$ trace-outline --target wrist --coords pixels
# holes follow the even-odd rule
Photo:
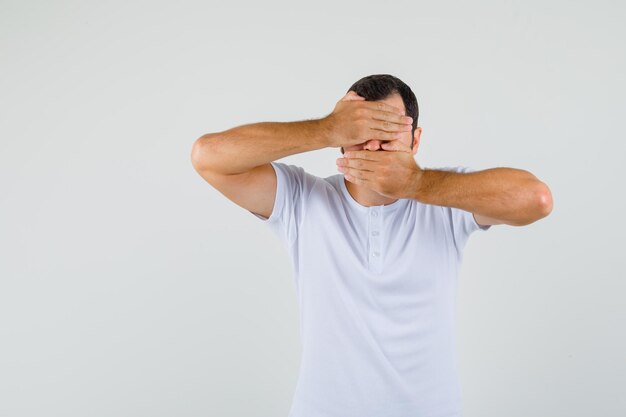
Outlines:
[[[411,198],[421,202],[425,199],[426,180],[425,175],[426,177],[426,170],[418,168],[413,172],[412,179],[412,186],[411,191],[412,193]]]
[[[329,115],[325,117],[317,120],[318,126],[319,137],[320,137],[325,147],[338,147],[341,145],[336,144],[334,140],[335,136],[333,132],[333,124],[332,120]]]

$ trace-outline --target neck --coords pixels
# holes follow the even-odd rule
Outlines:
[[[345,182],[346,188],[355,201],[364,206],[368,207],[373,206],[388,205],[398,200],[396,199],[389,198],[378,193],[366,187],[358,185],[346,180],[343,176],[341,180]]]

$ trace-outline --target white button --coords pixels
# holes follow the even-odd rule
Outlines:
[[[372,214],[372,216],[376,217],[378,214],[376,211],[373,211]]]
[[[375,257],[377,257],[379,254],[379,252],[374,252],[371,254]]]
[[[379,232],[377,231],[372,231],[372,235],[374,236],[378,236]]]

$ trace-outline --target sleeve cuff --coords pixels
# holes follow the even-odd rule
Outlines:
[[[282,170],[276,163],[272,161],[270,163],[274,169],[276,176],[276,189],[274,203],[271,215],[267,218],[259,214],[250,211],[253,215],[265,222],[270,223],[275,221],[279,216],[279,214],[282,210],[282,204],[284,200],[282,197],[285,181],[284,174]]]
[[[470,219],[472,226],[474,230],[480,230],[485,231],[490,229],[492,225],[480,225],[476,220],[472,212],[470,212],[466,211],[467,215],[469,215],[471,219]]]

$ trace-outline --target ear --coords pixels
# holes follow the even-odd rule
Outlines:
[[[415,155],[419,146],[421,135],[422,130],[421,127],[416,127],[415,131],[414,132],[413,143],[413,147],[412,151],[413,155]]]

